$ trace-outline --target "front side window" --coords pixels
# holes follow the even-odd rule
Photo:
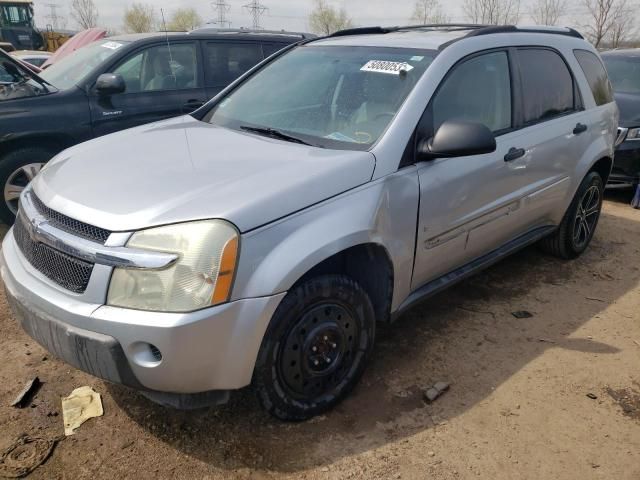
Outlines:
[[[297,47],[266,66],[223,99],[210,111],[205,120],[217,125],[240,130],[252,127],[273,129],[293,135],[311,144],[328,148],[366,150],[378,140],[435,57],[436,52],[425,50],[397,48],[310,45]]]
[[[559,54],[551,50],[535,49],[521,49],[518,54],[521,78],[524,114],[524,123],[529,125],[550,119],[570,112],[575,109],[575,91],[573,78],[566,64]]]
[[[615,54],[603,57],[608,73],[614,91],[623,93],[640,94],[640,57],[632,56],[623,56]],[[605,71],[604,76],[605,80],[600,80],[598,86],[599,98],[602,100],[609,100],[606,103],[613,101],[613,96],[605,84],[607,74]],[[579,53],[583,57],[582,61],[578,58],[582,66],[583,62],[587,63],[585,57],[581,52],[576,52],[576,57]],[[600,63],[597,57],[596,60]],[[600,77],[603,77],[601,72]]]
[[[116,41],[107,39],[92,43],[82,48],[53,64],[40,74],[43,79],[60,89],[67,89],[79,84],[99,65],[118,53],[128,42]]]
[[[164,45],[151,47],[136,53],[127,59],[112,72],[120,75],[125,79],[126,88],[125,93],[131,93],[176,90],[198,88],[198,73],[197,50],[195,43],[175,44],[170,46]]]
[[[511,85],[508,56],[506,52],[493,52],[474,57],[456,66],[446,78],[432,101],[433,129],[434,133],[446,120],[464,120],[484,124],[494,133],[509,129],[512,125]]]

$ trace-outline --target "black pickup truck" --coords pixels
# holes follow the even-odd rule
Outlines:
[[[4,188],[4,201],[0,201],[0,219],[12,224],[16,212],[20,193],[46,162],[62,150],[87,140],[135,126],[193,112],[240,76],[267,57],[288,45],[299,42],[311,36],[299,33],[212,29],[204,28],[188,33],[155,33],[117,36],[101,40],[86,46],[36,76],[0,50],[0,186]]]

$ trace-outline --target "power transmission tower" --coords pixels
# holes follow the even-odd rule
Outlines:
[[[244,5],[243,8],[246,9],[253,18],[253,29],[261,29],[260,22],[261,16],[269,9],[265,5],[261,4],[259,0],[253,0],[248,4]]]
[[[230,9],[230,5],[224,0],[215,0],[217,1],[210,3],[214,11],[217,12],[217,20],[215,23],[221,27],[219,28],[228,28],[231,26],[231,22],[227,18],[227,14]]]
[[[45,17],[49,22],[49,23],[55,31],[60,28],[60,24],[62,17],[58,15],[57,10],[60,6],[60,4],[52,3],[47,3],[46,6],[50,9],[50,13]],[[65,23],[67,22],[62,22]]]

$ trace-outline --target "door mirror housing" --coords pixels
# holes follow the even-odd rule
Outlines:
[[[99,94],[105,96],[122,93],[124,93],[126,89],[126,84],[123,77],[118,74],[107,73],[99,76],[96,83],[96,89]]]
[[[436,158],[448,158],[486,154],[495,152],[497,147],[495,137],[489,128],[483,124],[460,120],[450,120],[443,123],[432,138],[420,141],[418,148],[418,156],[420,160],[428,160]]]

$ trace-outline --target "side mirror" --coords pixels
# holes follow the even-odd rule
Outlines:
[[[126,84],[123,77],[121,75],[117,74],[106,73],[99,76],[96,83],[96,89],[99,94],[105,96],[121,93],[124,93],[126,89]]]
[[[495,152],[496,148],[496,142],[495,137],[488,127],[482,124],[460,120],[450,120],[443,123],[437,131],[433,138],[421,141],[418,146],[418,154],[421,160],[425,160],[444,157],[446,158],[466,156],[485,154]]]

